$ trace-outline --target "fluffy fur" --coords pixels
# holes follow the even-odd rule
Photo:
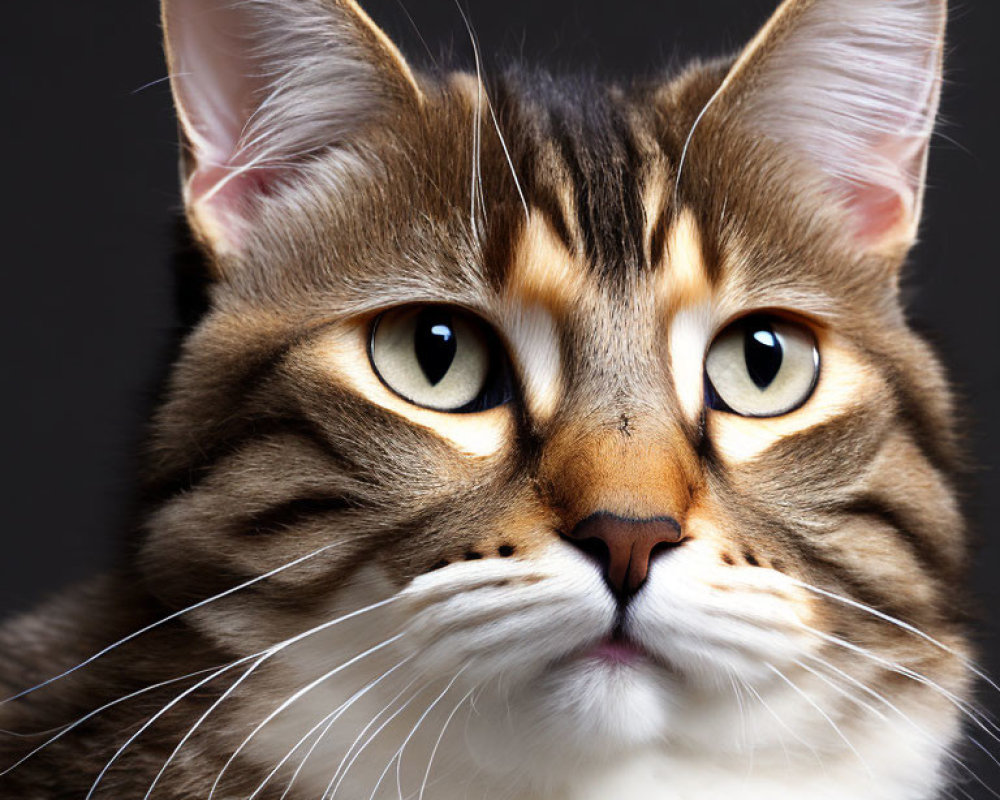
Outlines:
[[[12,698],[0,705],[2,796],[22,798],[320,798],[752,800],[929,800],[972,777],[959,747],[964,722],[983,739],[992,729],[969,702],[975,676],[961,613],[965,550],[951,400],[937,359],[906,324],[896,285],[917,225],[923,168],[940,85],[944,0],[789,0],[742,55],[658,80],[615,86],[518,69],[498,76],[414,73],[352,0],[165,0],[167,46],[185,144],[183,176],[189,218],[208,265],[210,306],[186,342],[150,431],[140,525],[118,571],[0,629],[0,683]],[[416,303],[456,304],[493,328],[513,372],[514,400],[479,413],[448,414],[410,404],[377,379],[367,356],[372,323],[383,310]],[[804,405],[776,418],[755,419],[705,407],[704,354],[734,318],[775,310],[809,327],[821,352],[820,380]],[[569,534],[592,513],[675,520],[686,541],[652,558],[647,583],[625,604],[607,586],[600,566]]]

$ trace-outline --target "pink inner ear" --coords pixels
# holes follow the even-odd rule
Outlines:
[[[192,202],[208,202],[214,206],[234,210],[236,205],[246,202],[242,199],[252,196],[265,196],[271,194],[274,184],[277,179],[277,170],[269,168],[255,168],[235,175],[237,167],[198,167],[192,176],[189,185]]]
[[[397,65],[398,55],[369,31],[371,24],[352,0],[162,0],[172,83],[181,123],[191,151],[185,197],[195,225],[209,241],[231,249],[253,223],[255,201],[274,192],[285,178],[288,165],[303,165],[310,155],[352,142],[365,123],[382,111],[406,81],[420,95],[405,66]]]
[[[848,183],[843,195],[848,209],[856,221],[857,233],[863,245],[873,246],[883,242],[890,242],[897,236],[909,236],[916,223],[924,162],[926,156],[927,140],[922,138],[883,136],[879,142],[871,147],[871,152],[877,155],[876,164],[883,168],[873,170],[873,176],[882,180]]]
[[[845,194],[846,206],[856,221],[856,233],[863,245],[870,246],[891,238],[892,234],[908,222],[911,210],[899,192],[885,186],[872,184],[850,184]]]
[[[825,174],[832,192],[849,214],[850,231],[858,243],[874,250],[890,250],[913,241],[921,204],[926,157],[939,101],[946,0],[786,0],[777,14],[787,23],[768,26],[734,68],[732,86],[740,87],[741,70],[753,63],[758,68],[749,75],[748,100],[741,108],[748,125],[802,157],[803,161]]]
[[[275,176],[270,171],[255,169],[233,176],[241,166],[240,141],[249,120],[266,88],[266,66],[254,56],[257,43],[251,10],[241,4],[222,0],[168,0],[165,6],[168,47],[179,114],[194,155],[195,167],[189,178],[186,198],[204,219],[206,231],[212,238],[220,237],[232,246],[237,237],[242,213],[253,196],[268,192]]]
[[[210,166],[198,168],[192,175],[188,187],[190,204],[196,209],[206,228],[203,232],[224,249],[235,251],[240,249],[249,208],[255,199],[272,193],[278,180],[277,169],[257,168],[234,175],[235,168]]]
[[[237,4],[213,0],[170,0],[165,7],[169,50],[179,109],[200,163],[228,164],[234,157],[238,142],[265,86],[265,82],[260,76],[264,68],[251,57],[256,44],[250,23],[249,12]]]

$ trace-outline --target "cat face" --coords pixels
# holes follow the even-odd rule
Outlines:
[[[379,681],[323,746],[350,743],[376,711],[429,691],[405,713],[475,706],[464,731],[470,754],[488,774],[518,770],[540,784],[557,780],[573,764],[659,747],[721,754],[847,752],[870,738],[904,739],[924,782],[936,772],[955,725],[949,702],[926,681],[959,695],[965,690],[964,644],[952,601],[964,560],[963,526],[951,482],[955,459],[949,395],[935,358],[906,325],[897,292],[898,272],[915,235],[928,140],[937,106],[944,4],[935,0],[790,0],[736,61],[691,68],[673,79],[615,86],[532,73],[416,75],[354,3],[318,0],[296,3],[169,0],[164,15],[184,137],[187,212],[213,270],[210,311],[187,342],[156,425],[151,458],[150,509],[140,556],[152,591],[177,608],[266,574],[246,590],[197,610],[192,623],[240,656],[313,630],[267,669],[275,704],[314,682],[313,701],[279,732],[261,731],[260,759],[282,750],[369,681]],[[891,696],[904,718],[864,710]]]

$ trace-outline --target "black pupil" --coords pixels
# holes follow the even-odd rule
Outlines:
[[[744,352],[748,373],[755,384],[760,390],[764,390],[771,385],[781,368],[783,357],[783,350],[779,339],[767,321],[755,320],[746,325],[744,339]]]
[[[457,350],[457,339],[450,314],[446,311],[438,309],[428,309],[421,312],[417,320],[414,345],[416,358],[430,384],[435,387],[448,373],[453,363]]]

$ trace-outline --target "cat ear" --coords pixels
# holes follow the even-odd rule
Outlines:
[[[929,145],[939,105],[947,0],[786,0],[736,62],[720,90],[745,125],[776,142],[821,172],[831,193],[844,205],[853,236],[863,249],[894,252],[913,243],[919,222]]]
[[[399,103],[420,102],[421,94],[413,75],[395,47],[353,0],[163,0],[162,8],[167,56],[176,106],[185,143],[184,197],[190,218],[198,234],[217,252],[239,252],[242,233],[251,225],[255,202],[274,191],[289,169],[299,166],[318,153],[341,148],[347,158],[348,148],[362,145],[362,131]]]

